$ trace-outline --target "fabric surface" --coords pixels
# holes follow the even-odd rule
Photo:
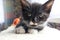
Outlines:
[[[60,40],[60,31],[56,30],[57,29],[50,28],[46,26],[43,30],[38,33],[28,34],[19,34],[11,33],[7,33],[7,32],[3,34],[0,34],[0,40]],[[11,31],[11,30],[10,29],[10,31]]]

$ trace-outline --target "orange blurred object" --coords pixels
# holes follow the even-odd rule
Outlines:
[[[21,19],[22,18],[16,18],[15,20],[14,18],[13,25],[16,25],[20,23]]]

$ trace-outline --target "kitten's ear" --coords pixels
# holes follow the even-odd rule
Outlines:
[[[21,1],[22,6],[25,6],[23,7],[28,6],[29,8],[30,3],[29,2],[25,0],[21,0],[20,3]]]
[[[48,1],[42,5],[42,10],[43,10],[49,13],[54,2],[54,0],[50,0]]]

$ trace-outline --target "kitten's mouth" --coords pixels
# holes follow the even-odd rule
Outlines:
[[[33,25],[29,25],[33,27],[38,26],[35,24],[31,24]]]
[[[27,27],[36,27],[38,25],[30,25]]]

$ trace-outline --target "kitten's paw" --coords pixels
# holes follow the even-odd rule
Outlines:
[[[30,29],[27,31],[31,34],[37,34],[38,32],[38,31],[34,29]]]
[[[16,34],[25,34],[25,32],[24,28],[20,26],[21,27],[16,28],[15,31]]]

